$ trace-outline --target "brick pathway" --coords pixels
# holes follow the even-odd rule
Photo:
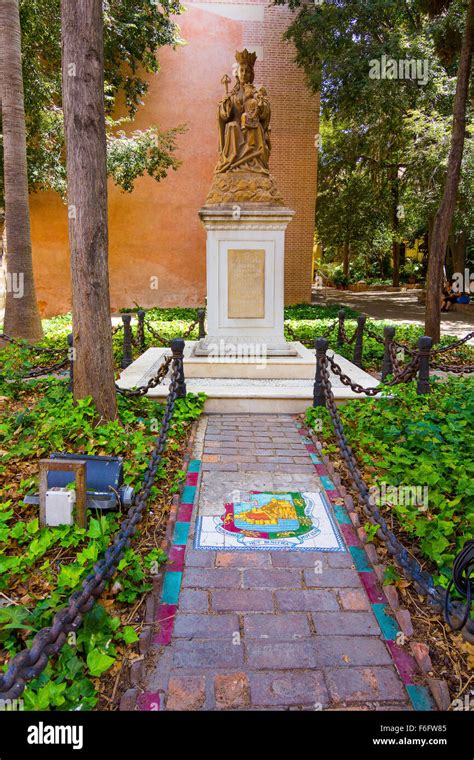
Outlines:
[[[234,489],[320,491],[323,486],[295,418],[288,415],[212,415],[203,419],[196,441],[195,458],[203,461],[192,518],[189,507],[190,535],[176,539],[171,558],[180,574],[169,567],[165,596],[157,616],[159,626],[143,686],[147,694],[158,695],[160,709],[391,709],[411,709],[409,698],[393,659],[396,625],[376,587],[375,575],[364,564],[362,548],[336,553],[285,551],[228,552],[195,550],[192,543],[197,515],[222,514],[224,502]],[[351,535],[352,526],[342,525],[345,538]],[[357,569],[354,564],[354,550],[360,552]],[[322,572],[315,572],[315,562],[322,562]],[[347,522],[338,506],[340,523]]]

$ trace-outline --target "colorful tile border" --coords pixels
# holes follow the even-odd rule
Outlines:
[[[429,688],[414,682],[414,676],[420,672],[414,657],[396,643],[399,632],[397,623],[392,616],[387,614],[390,605],[371,563],[368,553],[353,526],[345,501],[332,479],[339,480],[332,469],[332,477],[317,448],[306,429],[302,426],[299,430],[306,449],[324,486],[324,495],[331,504],[340,531],[343,536],[354,561],[354,565],[365,588],[384,640],[404,686],[410,702],[415,711],[432,711],[436,709]],[[159,624],[159,629],[149,642],[159,646],[166,646],[171,643],[178,604],[184,565],[186,545],[196,498],[201,468],[201,460],[189,459],[186,478],[179,500],[175,501],[175,524],[172,519],[167,533],[169,543],[167,568],[163,580],[159,602],[153,616],[154,622]],[[141,711],[159,711],[164,709],[162,692],[140,694],[137,688],[126,691],[121,709],[137,709]],[[132,684],[137,684],[137,678],[131,678]],[[187,451],[192,450],[192,443]],[[129,700],[125,699],[130,692]]]
[[[141,654],[146,654],[151,646],[166,646],[171,642],[172,638],[183,571],[186,546],[182,539],[188,535],[201,469],[201,460],[195,458],[196,452],[200,451],[199,440],[203,417],[193,423],[183,457],[182,469],[186,472],[185,480],[180,493],[173,496],[164,537],[160,545],[169,557],[164,574],[160,573],[153,581],[153,589],[147,597],[144,618],[144,628],[140,635],[139,650]],[[128,669],[130,686],[121,696],[119,711],[162,711],[164,707],[164,691],[160,688],[152,692],[143,691],[141,685],[146,673],[145,656],[134,661]]]
[[[197,493],[201,464],[201,460],[191,459],[188,464],[186,479],[181,494],[177,511],[177,515],[168,556],[168,562],[164,577],[159,601],[155,616],[155,622],[159,624],[159,630],[152,638],[152,643],[163,646],[169,645],[172,639],[174,625],[181,587],[184,566],[186,546],[190,530],[194,504]]]
[[[368,555],[353,526],[347,508],[340,503],[344,500],[331,478],[330,474],[317,449],[305,428],[301,426],[299,433],[325,489],[326,494],[333,506],[334,513],[349,550],[353,558],[355,567],[368,596],[373,612],[377,620],[384,640],[393,660],[401,680],[404,685],[410,701],[415,711],[432,711],[436,709],[429,689],[414,682],[414,675],[419,672],[415,659],[396,643],[400,632],[396,620],[386,612],[391,608],[370,562]]]

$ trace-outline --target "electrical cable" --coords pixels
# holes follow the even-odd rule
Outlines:
[[[465,626],[469,619],[471,610],[472,599],[474,595],[474,539],[470,539],[465,544],[463,548],[456,557],[453,564],[452,577],[449,583],[446,593],[444,614],[446,622],[448,623],[452,630],[456,631],[460,630]],[[450,596],[453,585],[459,593],[466,598],[467,602],[466,609],[462,622],[457,626],[452,623],[449,609],[451,604],[451,600]]]

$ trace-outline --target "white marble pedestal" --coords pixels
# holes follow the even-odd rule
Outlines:
[[[220,357],[231,356],[246,358],[268,356],[297,356],[295,346],[286,341],[284,335],[284,267],[285,231],[294,214],[292,210],[284,207],[259,204],[243,204],[239,206],[205,206],[200,211],[200,217],[207,232],[207,337],[198,342],[194,350],[194,356]]]

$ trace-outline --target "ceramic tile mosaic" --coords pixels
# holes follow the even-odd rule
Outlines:
[[[297,492],[254,492],[248,493],[246,500],[224,504],[222,515],[202,516],[198,518],[194,545],[196,549],[208,550],[243,551],[270,551],[283,550],[336,552],[345,550],[343,540],[332,514],[329,502],[324,493]]]

